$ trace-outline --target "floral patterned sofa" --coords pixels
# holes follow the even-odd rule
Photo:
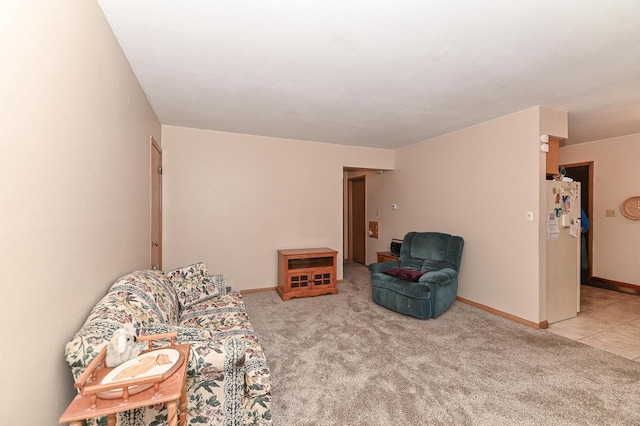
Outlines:
[[[132,324],[139,334],[154,334],[177,331],[176,343],[189,343],[191,348],[187,369],[187,424],[192,425],[271,425],[271,397],[270,372],[260,344],[253,331],[240,292],[226,292],[226,283],[223,275],[210,276],[203,262],[166,272],[150,270],[136,271],[116,281],[105,296],[94,306],[83,326],[66,346],[65,357],[76,380],[110,339],[114,331],[127,323]],[[156,426],[167,424],[167,408],[161,405],[118,414],[117,425]],[[106,418],[91,419],[87,425],[106,425]]]

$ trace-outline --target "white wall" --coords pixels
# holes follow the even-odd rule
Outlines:
[[[593,276],[629,284],[640,285],[640,221],[633,221],[625,218],[620,211],[620,205],[627,197],[640,195],[640,169],[638,165],[640,160],[640,133],[627,136],[581,144],[560,147],[560,164],[572,164],[593,161],[594,180],[593,185],[593,215],[591,219],[593,236]],[[615,217],[605,217],[608,209],[615,210]]]
[[[0,8],[0,192],[0,257],[2,261],[2,306],[0,310],[4,347],[1,354],[3,396],[0,400],[0,425],[54,425],[74,395],[71,373],[64,359],[64,346],[82,324],[90,309],[114,280],[132,270],[147,267],[149,260],[149,134],[160,140],[160,125],[95,1],[48,2],[48,1],[3,2]]]
[[[203,260],[211,272],[223,273],[236,289],[244,290],[277,286],[277,249],[327,246],[338,251],[341,259],[343,247],[343,167],[393,168],[393,151],[193,129],[163,125],[164,195],[163,264],[164,270]],[[342,264],[338,263],[338,278],[342,279]]]
[[[435,231],[459,235],[466,239],[459,282],[459,296],[535,323],[544,320],[545,302],[539,289],[546,284],[540,269],[540,259],[544,252],[540,245],[540,189],[543,178],[545,157],[539,150],[539,133],[561,133],[563,129],[559,114],[542,107],[535,107],[469,128],[397,150],[395,170],[381,174],[367,173],[368,220],[380,220],[380,240],[368,239],[367,263],[375,262],[375,252],[388,250],[391,238],[402,238],[408,231]],[[526,211],[534,211],[535,221],[526,221]],[[392,204],[398,204],[398,210],[391,210]],[[566,127],[566,112],[563,119]]]

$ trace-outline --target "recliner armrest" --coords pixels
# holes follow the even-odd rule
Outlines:
[[[419,282],[422,282],[438,284],[443,284],[448,282],[456,278],[458,274],[456,271],[450,268],[446,268],[436,271],[431,271],[425,274],[420,277]]]
[[[393,260],[392,260],[380,263],[376,263],[370,264],[368,268],[372,272],[377,272],[381,273],[391,268],[398,268],[400,267],[400,263],[401,262]]]

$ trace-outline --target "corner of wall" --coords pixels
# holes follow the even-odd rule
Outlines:
[[[545,134],[558,137],[564,139],[568,138],[568,112],[543,106],[539,106],[540,120],[540,134]]]

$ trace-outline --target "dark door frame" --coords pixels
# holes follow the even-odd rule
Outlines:
[[[150,269],[162,269],[162,149],[153,136],[150,136],[150,232]]]
[[[594,227],[593,214],[594,204],[593,199],[594,189],[593,191],[594,164],[593,160],[588,162],[584,162],[560,165],[567,170],[567,176],[572,177],[570,171],[571,168],[582,167],[586,166],[588,168],[587,197],[587,203],[588,207],[585,211],[590,221],[590,229],[587,235],[587,241],[589,266],[587,279],[590,280],[593,278],[593,228]],[[584,206],[584,201],[581,201],[581,207]]]
[[[363,214],[363,229],[366,229],[366,175],[348,178],[348,211],[347,218],[348,222],[347,226],[348,230],[348,260],[354,261],[353,251],[354,253],[354,241],[353,222],[354,222],[353,215],[354,211],[353,198],[353,182],[357,180],[362,180],[364,184],[364,206],[360,206],[365,214]],[[363,233],[362,238],[364,262],[366,265],[367,252],[365,232]]]

